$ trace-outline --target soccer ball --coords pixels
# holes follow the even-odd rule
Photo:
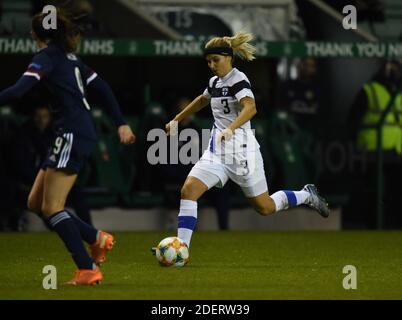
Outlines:
[[[172,266],[179,267],[183,266],[188,263],[189,259],[189,251],[187,246],[184,241],[177,237],[169,237],[162,240],[158,245],[156,249],[156,257],[159,262],[161,266]]]

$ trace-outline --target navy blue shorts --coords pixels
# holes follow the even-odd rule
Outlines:
[[[65,132],[60,134],[56,135],[52,146],[47,157],[42,164],[41,168],[45,170],[49,167],[57,169],[68,169],[78,173],[83,166],[90,155],[97,140],[85,138],[70,132]]]

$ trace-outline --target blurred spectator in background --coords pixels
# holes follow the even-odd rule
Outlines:
[[[372,80],[365,84],[358,94],[352,107],[349,116],[348,123],[350,138],[357,145],[358,149],[366,153],[368,165],[366,170],[361,178],[365,185],[356,196],[356,200],[360,205],[360,209],[367,213],[369,221],[369,227],[375,227],[377,172],[377,130],[380,118],[385,116],[385,121],[382,126],[382,147],[384,163],[384,198],[385,224],[389,227],[402,227],[402,217],[399,204],[400,191],[400,179],[402,175],[402,90],[401,86],[402,70],[400,62],[392,59],[384,63]],[[390,104],[392,98],[394,103]]]
[[[15,138],[13,155],[14,161],[15,171],[18,175],[15,179],[17,183],[18,194],[16,203],[20,211],[14,219],[18,219],[26,209],[26,204],[28,195],[37,174],[40,169],[43,162],[48,154],[49,146],[53,140],[50,127],[51,119],[50,111],[46,105],[41,104],[35,108],[32,115],[28,121],[22,125]],[[90,211],[86,203],[83,192],[80,186],[75,185],[71,191],[67,201],[67,205],[71,206],[82,220],[91,225]]]
[[[305,180],[317,182],[319,174],[316,156],[316,151],[321,139],[320,131],[321,127],[318,115],[322,107],[320,86],[317,80],[317,66],[316,61],[312,58],[304,58],[296,63],[296,78],[285,80],[279,87],[278,99],[276,104],[277,112],[271,119],[275,124],[275,140],[270,147],[273,158],[273,162],[276,167],[275,173],[271,178],[271,187],[285,185],[289,188],[298,188]]]
[[[297,78],[287,80],[280,86],[279,95],[278,107],[286,110],[294,119],[299,128],[313,134],[317,132],[317,116],[321,103],[320,90],[319,85],[316,80],[317,72],[317,68],[316,61],[312,58],[304,58],[297,64]]]
[[[191,169],[195,165],[192,163],[182,164],[179,159],[178,164],[169,164],[161,166],[162,174],[164,178],[163,184],[165,189],[164,192],[167,198],[168,205],[175,208],[180,200],[180,190]],[[208,203],[216,210],[218,221],[219,230],[228,230],[230,192],[228,192],[229,184],[222,188],[212,188],[206,196]],[[178,133],[185,129],[189,128],[197,131],[200,138],[202,137],[202,129],[211,129],[209,128],[201,128],[194,119],[194,115],[191,116],[184,119],[178,124]],[[192,101],[186,97],[182,97],[176,100],[174,114],[183,110]],[[188,143],[196,143],[199,150],[199,154],[201,155],[203,150],[201,150],[202,144],[201,140],[191,142],[189,137],[186,141],[178,141],[178,148],[179,152],[182,147]],[[175,224],[177,217],[176,212],[174,216]],[[170,154],[169,148],[167,153]]]
[[[21,190],[29,191],[40,168],[41,164],[45,157],[48,151],[48,147],[51,143],[50,122],[50,113],[48,108],[44,105],[40,105],[34,109],[33,113],[29,120],[22,125],[16,137],[15,136],[14,164],[17,168],[16,172],[18,175],[17,179],[20,184]]]

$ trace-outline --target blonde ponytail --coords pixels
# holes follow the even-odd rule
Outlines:
[[[244,32],[237,32],[234,36],[230,37],[216,37],[212,39],[206,44],[205,48],[218,47],[228,47],[232,48],[234,54],[238,56],[244,60],[251,61],[255,59],[254,53],[256,52],[256,48],[248,42],[253,41],[254,37],[252,34]]]

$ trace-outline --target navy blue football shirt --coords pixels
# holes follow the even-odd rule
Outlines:
[[[94,123],[91,117],[90,106],[86,97],[86,88],[94,88],[101,96],[109,112],[117,127],[121,125],[125,124],[119,105],[110,88],[96,73],[87,66],[74,54],[65,52],[55,45],[50,44],[45,48],[41,49],[33,58],[26,71],[16,84],[0,93],[0,105],[6,103],[15,98],[19,98],[23,95],[37,83],[41,81],[50,93],[50,98],[55,128],[78,134],[83,137],[96,139]]]

